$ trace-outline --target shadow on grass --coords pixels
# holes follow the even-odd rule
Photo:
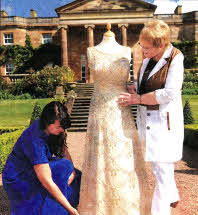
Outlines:
[[[10,206],[9,202],[8,197],[3,187],[4,186],[0,186],[0,215],[10,215]]]

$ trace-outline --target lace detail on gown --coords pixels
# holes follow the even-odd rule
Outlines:
[[[117,102],[119,94],[126,91],[125,85],[129,75],[130,66],[127,58],[128,52],[119,55],[109,54],[105,54],[92,47],[88,49],[88,60],[89,66],[93,73],[94,83],[95,88],[92,96],[89,115],[86,145],[85,148],[85,154],[82,172],[79,212],[82,215],[149,215],[148,211],[150,206],[150,201],[145,201],[144,197],[146,188],[146,175],[143,157],[130,107],[123,108],[119,106]]]

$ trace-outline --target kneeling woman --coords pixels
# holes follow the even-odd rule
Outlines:
[[[43,110],[40,119],[34,121],[32,125],[24,131],[16,143],[11,153],[8,158],[3,171],[3,185],[8,194],[11,205],[11,215],[25,215],[29,214],[34,215],[69,215],[67,214],[75,215],[79,215],[76,209],[70,205],[70,201],[72,190],[70,186],[75,177],[75,173],[72,161],[62,158],[67,150],[55,141],[53,140],[62,140],[61,136],[64,134],[64,130],[70,126],[69,116],[65,107],[59,102],[54,101],[46,105]],[[54,143],[57,147],[53,147]],[[59,156],[51,156],[54,154]]]

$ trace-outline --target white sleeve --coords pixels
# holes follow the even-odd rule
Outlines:
[[[168,103],[176,98],[181,95],[181,91],[182,87],[184,72],[184,67],[183,62],[184,58],[183,54],[179,54],[177,55],[176,55],[171,63],[166,80],[166,83],[164,88],[163,89],[159,89],[155,91],[156,95],[156,98],[159,104],[163,104]]]

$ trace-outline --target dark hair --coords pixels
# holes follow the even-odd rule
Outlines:
[[[58,101],[53,101],[49,103],[44,107],[44,108],[41,114],[40,119],[41,127],[42,129],[46,129],[48,125],[52,124],[56,121],[54,120],[59,120],[60,124],[63,129],[65,129],[69,128],[71,124],[69,114],[68,114],[66,106],[61,103]]]
[[[61,158],[65,157],[64,156],[65,147],[67,147],[67,143],[66,141],[67,135],[65,132],[58,135],[50,135],[48,141],[48,146],[51,154],[57,156]]]

